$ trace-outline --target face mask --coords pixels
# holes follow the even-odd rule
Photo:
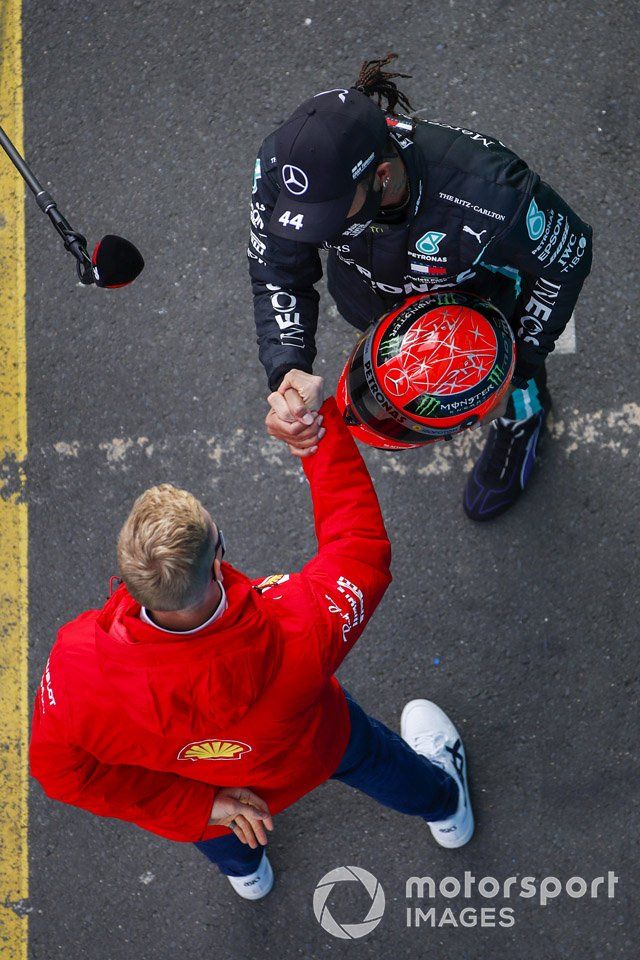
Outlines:
[[[368,189],[363,206],[351,217],[347,218],[341,235],[356,236],[360,234],[375,219],[379,212],[382,200],[382,189],[375,189],[376,179],[375,177]]]

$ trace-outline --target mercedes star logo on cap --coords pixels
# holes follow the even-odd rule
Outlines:
[[[309,184],[307,175],[298,167],[287,164],[282,169],[282,179],[289,192],[294,195],[302,195],[307,191]]]

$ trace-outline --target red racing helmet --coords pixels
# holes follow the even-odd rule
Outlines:
[[[469,293],[433,292],[411,297],[385,315],[357,343],[340,376],[336,397],[345,421],[355,436],[366,444],[383,449],[402,449],[416,447],[451,437],[477,422],[500,400],[509,385],[515,361],[515,345],[512,331],[503,314],[489,301]]]

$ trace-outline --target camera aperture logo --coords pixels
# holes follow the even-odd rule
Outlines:
[[[378,879],[365,869],[352,865],[339,867],[330,871],[321,878],[316,887],[313,898],[313,907],[316,918],[325,931],[340,939],[357,939],[365,936],[375,929],[383,917],[386,903],[384,891]],[[328,909],[327,902],[336,884],[344,882],[358,882],[364,887],[371,899],[371,905],[365,917],[360,923],[339,924]]]

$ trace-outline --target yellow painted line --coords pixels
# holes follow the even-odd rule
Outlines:
[[[28,860],[28,719],[31,713],[28,698],[28,633],[27,582],[28,516],[24,493],[24,462],[27,451],[26,388],[24,194],[23,180],[0,148],[0,731],[0,955],[3,960],[26,960],[28,947],[28,916],[25,911],[29,891]],[[21,0],[0,0],[0,123],[21,153],[23,148],[23,112],[21,26]]]

